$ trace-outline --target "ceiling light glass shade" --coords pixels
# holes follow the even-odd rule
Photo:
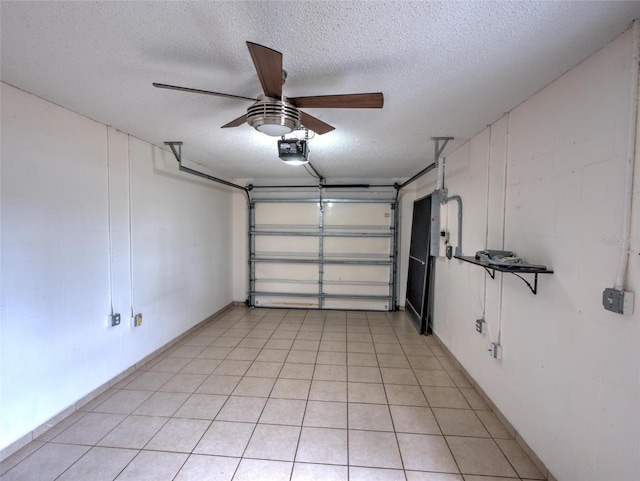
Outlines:
[[[291,104],[287,102],[265,97],[252,105],[247,110],[247,123],[257,130],[270,136],[280,137],[293,131],[299,128],[301,120],[300,112]]]
[[[306,164],[309,162],[309,158],[302,158],[300,159],[281,159],[285,164],[293,166],[297,166],[301,165]]]
[[[275,137],[280,137],[293,131],[293,129],[287,125],[282,125],[274,123],[265,123],[254,126],[257,130],[267,135]]]

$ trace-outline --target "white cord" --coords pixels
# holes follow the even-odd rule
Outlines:
[[[113,262],[112,243],[112,218],[111,195],[111,181],[110,158],[110,148],[109,126],[106,126],[106,139],[107,187],[108,213],[108,260],[109,268],[108,266],[109,278],[109,290],[111,314],[112,316],[114,314],[113,289],[113,277],[112,266]]]
[[[626,170],[623,211],[623,225],[617,274],[614,288],[620,291],[624,290],[624,286],[629,254],[631,245],[630,238],[631,211],[632,207],[634,166],[635,158],[636,131],[638,115],[639,85],[640,37],[640,22],[636,19],[633,24],[632,57],[632,77],[631,87],[632,89],[628,125],[628,140],[626,156]]]
[[[132,248],[133,241],[132,237],[133,233],[132,228],[132,185],[131,162],[131,135],[127,134],[128,144],[127,162],[128,174],[128,214],[129,246],[129,270],[131,313],[131,318],[134,318],[135,314],[134,301],[133,266],[133,246]]]
[[[489,195],[491,168],[491,152],[492,130],[492,126],[489,124],[489,136],[487,158],[487,179],[486,183],[487,201],[486,205],[485,228],[485,249],[489,249],[488,243],[489,241],[489,205],[490,199]],[[482,314],[482,319],[485,319],[487,298],[487,274],[483,278],[483,293]]]
[[[503,175],[504,180],[503,187],[503,200],[502,227],[501,248],[503,251],[505,246],[506,226],[506,213],[508,178],[509,143],[510,135],[509,137],[510,123],[510,113],[507,113],[506,120],[507,124],[506,128],[505,153],[505,159]],[[503,317],[503,304],[504,282],[504,274],[501,273],[499,283],[499,306],[498,327],[496,339],[496,343],[500,345],[501,339],[501,333]]]

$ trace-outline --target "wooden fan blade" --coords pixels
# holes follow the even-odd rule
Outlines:
[[[280,100],[282,96],[282,83],[283,78],[282,67],[282,54],[272,49],[250,42],[246,42],[264,92],[267,97],[271,97]]]
[[[335,129],[334,127],[304,112],[300,111],[302,125],[308,129],[313,131],[320,135],[327,133]]]
[[[287,101],[299,108],[382,108],[384,103],[383,93],[377,93],[366,93],[339,95],[313,96],[287,98]]]
[[[184,87],[165,84],[157,83],[153,83],[153,86],[159,88],[168,89],[193,93],[203,94],[224,97],[246,100],[256,101],[257,99],[241,96],[229,94],[215,92],[196,89]]]
[[[221,128],[225,128],[236,127],[241,125],[246,122],[247,118],[246,114],[222,126]]]

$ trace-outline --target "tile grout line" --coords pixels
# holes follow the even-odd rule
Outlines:
[[[213,340],[210,344],[206,346],[197,354],[192,357],[171,356],[171,352],[160,353],[158,361],[149,367],[152,367],[161,361],[168,358],[183,359],[191,359],[188,363],[176,372],[167,372],[173,375],[164,384],[155,390],[143,389],[138,390],[152,393],[165,392],[160,390],[163,386],[180,374],[190,374],[181,372],[195,360],[201,358],[197,357],[207,348],[210,347],[232,329],[249,329],[235,346],[230,350],[216,367],[199,382],[197,387],[189,392],[184,392],[187,396],[170,416],[159,416],[166,417],[165,421],[144,445],[141,449],[134,449],[138,452],[120,472],[121,473],[132,463],[171,419],[181,419],[174,416],[197,393],[197,391],[215,371],[223,361],[227,360],[233,350],[240,347],[242,341],[255,338],[249,337],[253,329],[260,329],[260,324],[265,322],[267,316],[263,316],[259,319],[249,321],[246,314],[234,320],[232,324],[228,324],[232,320],[228,320],[224,331]],[[267,348],[266,346],[278,329],[284,324],[286,316],[280,319],[272,331],[264,344],[240,377],[239,381],[229,393],[225,402],[221,405],[216,414],[211,420],[207,419],[208,425],[189,452],[178,451],[187,456],[176,473],[176,477],[194,453],[195,450],[215,421],[217,416],[232,396],[240,383],[245,379],[255,377],[261,378],[265,376],[248,376],[247,374],[253,365],[255,365],[260,354]],[[384,343],[381,341],[375,341],[373,337],[372,326],[371,320],[367,319],[366,324],[371,340],[372,347],[376,362],[376,367],[380,376],[386,403],[387,412],[390,418],[400,458],[401,468],[406,478],[406,470],[404,460],[400,448],[397,431],[391,410],[391,406],[386,387],[388,385],[395,384],[385,382],[382,373],[377,344]],[[290,354],[293,350],[293,346],[298,337],[302,333],[312,333],[316,330],[303,330],[304,322],[305,317],[302,322],[296,331],[296,335],[290,347],[285,350],[287,354],[277,374],[273,385],[270,390],[265,402],[255,423],[251,434],[240,458],[233,456],[227,456],[235,459],[239,459],[234,475],[237,471],[243,459],[254,459],[252,458],[245,458],[245,454],[248,448],[250,441],[256,430],[261,417],[264,413],[268,402],[274,389],[278,379],[289,379],[280,377]],[[301,441],[302,431],[309,404],[312,385],[318,365],[318,359],[323,335],[326,331],[327,325],[326,317],[322,319],[322,328],[320,331],[320,337],[317,348],[315,351],[315,359],[311,376],[305,399],[305,405],[300,426],[300,430],[292,463],[292,468],[289,478],[293,479],[295,465],[297,456]],[[346,373],[345,380],[346,390],[347,424],[346,428],[347,434],[347,476],[350,477],[349,470],[350,466],[349,437],[349,405],[353,403],[349,398],[349,388],[350,382],[359,382],[357,381],[350,381],[349,368],[351,365],[349,361],[349,352],[348,329],[349,319],[340,319],[340,325],[345,325],[345,369]],[[41,446],[15,465],[15,467],[48,444],[59,444],[54,441],[56,437],[65,432],[99,406],[110,399],[114,395],[118,392],[126,391],[126,387],[135,381],[146,372],[155,372],[153,371],[145,370],[132,379],[127,383],[121,386],[113,387],[116,391],[99,402],[91,411],[87,411],[80,417],[49,440],[43,442]],[[79,458],[65,469],[58,477],[63,475],[77,463],[95,447],[99,447],[98,444],[126,421],[134,416],[148,417],[158,417],[150,414],[147,415],[143,414],[136,415],[135,412],[148,398],[130,412],[124,415],[124,417],[95,443],[91,446],[80,444],[82,446],[88,446],[88,450]],[[407,333],[400,333],[399,329],[394,329],[394,325],[388,317],[385,324],[391,327],[397,342],[402,350],[403,356],[409,364],[409,369],[417,382],[416,369],[409,361],[409,357],[405,348],[407,345],[401,340]],[[437,418],[434,416],[435,421],[454,461],[460,473],[458,462],[453,453],[446,437],[442,431],[441,425]],[[193,339],[199,335],[196,330],[191,336],[187,337],[177,344],[173,352],[180,348],[178,347],[186,346],[189,339]],[[515,468],[493,436],[489,431],[490,440],[491,438],[512,467],[515,473],[519,476]],[[433,413],[431,405],[426,395],[423,393],[428,408]],[[470,409],[476,418],[478,418],[476,411],[473,406],[469,405]],[[199,330],[201,335],[206,330],[207,322]],[[422,393],[424,386],[418,381],[417,386]],[[431,348],[426,342],[414,345],[421,345],[429,349]],[[175,452],[168,450],[146,450],[157,452]],[[461,388],[456,384],[455,389],[462,395]],[[434,356],[435,359],[447,357],[446,350],[444,356]],[[210,320],[211,324],[209,327],[213,327],[217,320]],[[319,320],[315,319],[308,325],[317,324]],[[486,428],[485,423],[480,419],[478,419],[481,425]],[[363,466],[368,469],[385,469],[383,468],[367,467]],[[117,449],[112,446],[105,446],[105,448],[112,449]],[[325,464],[332,465],[331,463],[310,463],[313,464]],[[248,397],[263,397],[253,394]],[[303,337],[298,340],[311,340]],[[372,383],[368,381],[359,381],[368,384]],[[376,429],[364,431],[370,431],[377,432]],[[474,436],[465,436],[459,435],[463,437],[476,437]],[[361,326],[357,322],[354,326]],[[186,419],[200,419],[191,417]],[[444,372],[449,373],[445,367]],[[358,333],[358,329],[352,333]],[[359,366],[359,364],[355,364],[352,366]],[[273,321],[268,323],[273,325]],[[355,342],[364,342],[362,341],[352,341]],[[246,327],[240,327],[241,324]],[[205,336],[209,338],[214,336]],[[329,353],[334,351],[325,351]],[[75,444],[73,443],[64,443],[67,444]],[[235,336],[227,336],[230,338]],[[125,377],[120,383],[126,379]],[[149,363],[153,362],[150,359]],[[484,437],[479,438],[486,439]]]
[[[398,433],[396,428],[395,423],[391,410],[391,406],[387,395],[386,384],[387,384],[384,380],[378,358],[375,341],[374,344],[374,352],[376,356],[378,367],[381,373],[381,377],[386,403],[387,409],[391,422],[400,460],[401,467],[404,479],[407,479],[405,462],[400,445],[398,437]],[[401,346],[400,341],[396,333],[396,338]]]
[[[53,416],[13,443],[0,450],[0,462],[3,462],[18,452],[32,442],[36,441],[48,431],[85,406],[117,384],[128,376],[134,373],[160,355],[167,351],[174,345],[197,330],[202,326],[210,322],[218,320],[226,312],[233,309],[233,304],[228,304],[212,315],[197,323],[186,331],[164,345],[149,354],[86,395],[82,397],[63,410]],[[49,423],[53,423],[51,426],[47,427]]]
[[[351,452],[350,448],[351,434],[350,424],[349,407],[349,342],[347,320],[345,320],[345,367],[346,375],[345,373],[346,406],[346,420],[347,452],[347,481],[349,481],[351,476]]]

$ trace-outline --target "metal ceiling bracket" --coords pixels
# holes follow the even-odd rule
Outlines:
[[[446,197],[446,191],[444,188],[444,162],[439,159],[446,145],[453,137],[433,137],[431,138],[434,142],[435,151],[434,158],[434,163],[437,168],[436,191],[444,190],[444,193],[443,197]],[[439,145],[442,140],[443,144]]]
[[[435,151],[434,162],[421,171],[419,172],[403,183],[399,185],[398,190],[401,190],[405,187],[435,168],[439,165],[439,159],[447,144],[449,140],[451,140],[455,137],[447,136],[440,137],[430,137],[435,143]]]
[[[179,164],[181,164],[182,160],[182,154],[181,150],[183,143],[182,141],[165,141],[164,144],[169,146],[171,149]],[[176,147],[177,145],[177,149],[176,151]]]
[[[182,165],[182,148],[183,142],[179,141],[165,141],[164,144],[169,146],[179,165],[179,170],[185,172],[231,187],[244,191],[249,199],[249,189],[239,185],[195,170]]]
[[[435,154],[434,161],[437,163],[441,155],[449,140],[455,139],[453,138],[455,137],[446,136],[442,137],[431,137],[431,138],[435,143]],[[443,142],[441,146],[440,144],[441,140]]]

